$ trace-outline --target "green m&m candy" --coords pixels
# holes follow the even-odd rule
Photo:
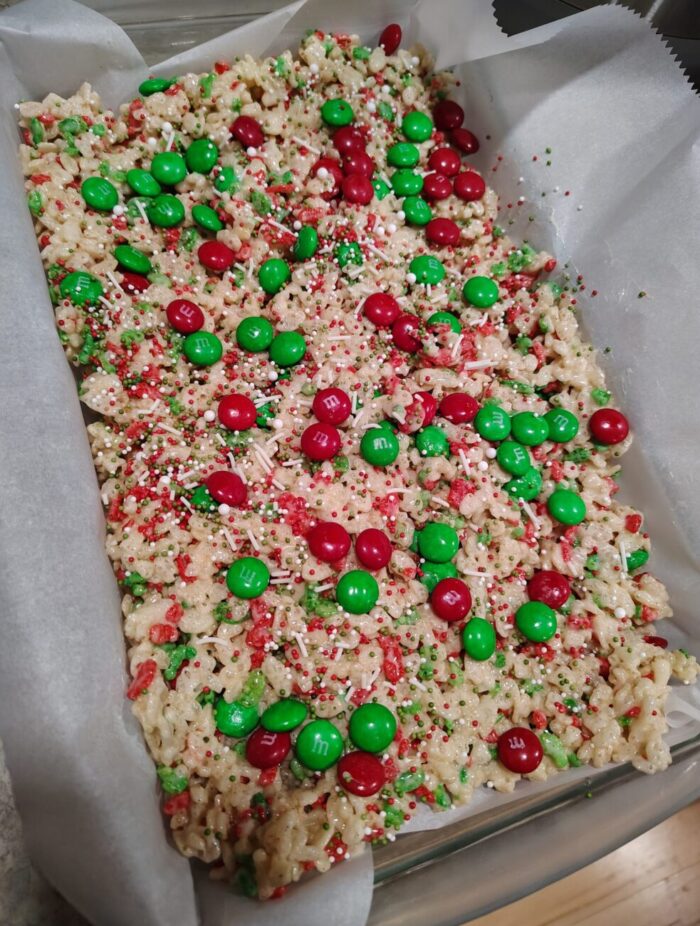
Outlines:
[[[158,92],[163,92],[169,88],[175,81],[173,79],[157,78],[151,78],[142,82],[139,86],[138,91],[141,95],[146,97]]]
[[[69,273],[59,284],[59,289],[61,297],[69,300],[75,305],[79,306],[96,303],[103,294],[103,288],[99,280],[91,274],[85,271],[80,270]]]
[[[258,724],[258,715],[257,708],[239,701],[227,702],[224,698],[220,698],[217,702],[214,713],[215,723],[218,730],[227,736],[239,738],[247,736]]]
[[[267,566],[263,561],[255,557],[242,557],[232,563],[227,572],[226,581],[228,587],[232,594],[241,599],[250,599],[260,597],[268,586],[270,579],[270,574]]]
[[[252,352],[260,352],[269,348],[274,337],[274,330],[272,324],[265,318],[261,316],[251,316],[240,322],[236,330],[236,339],[239,346],[245,350]]]
[[[420,565],[420,570],[423,574],[418,578],[428,589],[431,593],[436,584],[444,578],[456,578],[458,574],[457,568],[452,562],[438,563],[427,561]]]
[[[457,318],[452,313],[444,311],[439,311],[432,314],[427,320],[426,324],[428,327],[438,325],[442,325],[447,324],[453,332],[459,334],[462,330],[462,326]]]
[[[511,429],[513,437],[519,442],[527,446],[538,446],[548,439],[549,433],[549,427],[545,418],[538,416],[531,412],[521,412],[514,415],[511,420]]]
[[[560,443],[571,441],[576,437],[579,429],[579,422],[576,416],[568,410],[557,408],[552,408],[544,416],[549,428],[549,440]]]
[[[187,165],[185,159],[178,152],[166,151],[155,155],[152,161],[150,170],[154,178],[161,184],[165,186],[173,186],[182,181],[187,175]]]
[[[347,572],[339,580],[336,587],[336,599],[343,609],[353,614],[366,614],[376,605],[379,595],[379,587],[376,579],[369,573],[360,569]]]
[[[530,501],[537,497],[542,487],[542,478],[540,472],[534,467],[530,466],[523,475],[509,481],[504,486],[505,491],[514,498],[526,501]]]
[[[214,181],[214,187],[218,192],[223,193],[231,191],[237,184],[237,178],[233,167],[224,165],[218,173]]]
[[[216,164],[219,156],[219,149],[209,138],[201,138],[192,142],[185,153],[185,160],[187,168],[191,171],[204,174],[208,174]]]
[[[553,518],[561,523],[569,525],[576,525],[582,522],[586,516],[586,505],[580,495],[572,491],[564,489],[556,489],[547,500],[547,507],[550,514]]]
[[[411,225],[420,226],[427,225],[431,220],[433,216],[431,208],[425,200],[418,196],[407,196],[403,203],[403,209],[407,223]]]
[[[145,275],[152,272],[153,268],[150,260],[145,254],[132,246],[123,244],[116,246],[113,253],[119,264],[127,270],[138,274]]]
[[[223,350],[221,342],[217,336],[212,333],[201,330],[187,335],[183,344],[183,350],[188,360],[196,366],[209,366],[220,360]]]
[[[423,185],[423,179],[421,175],[409,169],[402,168],[394,172],[390,178],[392,187],[397,196],[415,196],[421,192]]]
[[[173,227],[183,220],[185,216],[185,209],[183,204],[176,196],[169,194],[160,194],[150,201],[146,209],[148,219],[154,225],[158,227]]]
[[[258,273],[258,277],[260,284],[265,292],[271,295],[278,293],[290,279],[291,273],[289,266],[284,260],[277,258],[272,258],[264,262],[260,267]]]
[[[216,211],[208,205],[199,203],[192,207],[192,217],[196,224],[208,231],[216,232],[222,230],[224,226]]]
[[[119,198],[118,192],[115,186],[107,179],[100,177],[91,177],[82,182],[81,189],[81,193],[86,204],[93,209],[100,211],[110,211],[118,204]]]
[[[640,548],[627,555],[626,562],[627,570],[631,572],[645,565],[649,558],[649,552],[643,548]]]
[[[127,184],[139,196],[153,197],[162,192],[161,186],[155,178],[147,171],[137,168],[133,168],[128,171],[126,175]]]
[[[422,456],[430,457],[441,456],[449,456],[450,451],[449,442],[445,432],[436,426],[430,425],[421,429],[416,435],[416,446]]]
[[[210,513],[214,512],[218,509],[218,504],[213,498],[205,485],[200,485],[195,489],[190,498],[190,504],[199,510]]]
[[[381,467],[386,467],[395,461],[399,453],[400,447],[398,439],[389,427],[369,428],[364,434],[360,443],[360,452],[364,460],[374,466]]]
[[[454,557],[459,549],[459,537],[456,531],[448,525],[436,522],[428,522],[422,529],[418,536],[418,549],[421,556],[434,563],[446,563]]]
[[[499,294],[498,284],[493,279],[483,276],[475,276],[467,280],[463,288],[463,298],[472,305],[478,308],[489,308],[498,300]]]
[[[306,351],[306,342],[303,336],[297,332],[290,331],[277,334],[273,339],[269,348],[270,359],[279,366],[284,367],[294,366],[304,358]]]
[[[401,128],[405,136],[411,141],[423,142],[431,137],[433,129],[433,123],[429,116],[416,110],[406,114],[402,121]]]
[[[517,476],[523,476],[531,466],[531,460],[528,451],[520,444],[513,441],[504,441],[498,448],[496,455],[497,462],[507,473]]]
[[[386,182],[380,178],[375,178],[371,181],[376,198],[380,201],[384,199],[391,191],[391,187]]]
[[[307,717],[308,711],[306,705],[297,699],[285,698],[270,705],[264,712],[260,720],[261,726],[270,732],[284,732],[292,730],[301,725]]]
[[[412,260],[409,265],[409,272],[415,276],[417,284],[437,285],[444,279],[446,272],[442,262],[430,255],[420,255]]]
[[[390,165],[397,167],[409,168],[414,167],[418,164],[420,157],[420,151],[415,145],[409,142],[400,142],[393,145],[388,149],[387,156],[387,160]]]
[[[336,126],[342,126],[350,124],[354,119],[354,114],[352,108],[348,102],[342,99],[333,99],[325,101],[321,108],[321,116],[323,120],[327,125]]]
[[[465,651],[470,658],[476,661],[485,661],[492,656],[496,648],[496,635],[494,626],[488,621],[482,618],[474,617],[469,620],[462,631],[462,640]]]
[[[504,440],[509,436],[511,429],[511,419],[507,412],[499,406],[495,405],[485,405],[478,412],[474,420],[474,426],[479,435],[489,441],[499,441]]]
[[[542,602],[536,601],[530,601],[520,606],[515,615],[515,622],[518,629],[527,639],[533,642],[542,643],[547,641],[553,637],[557,629],[557,622],[556,615],[553,609]]]
[[[392,742],[396,733],[397,723],[394,715],[386,706],[376,703],[365,703],[356,709],[351,716],[349,724],[349,735],[352,742],[357,748],[369,753],[379,753],[384,751]]]
[[[317,719],[304,726],[298,735],[294,748],[296,757],[301,764],[314,771],[322,771],[337,763],[343,751],[343,738],[336,726],[326,719]]]
[[[314,256],[317,250],[319,241],[316,229],[311,226],[304,226],[299,230],[295,244],[293,248],[293,256],[298,260],[307,260]]]

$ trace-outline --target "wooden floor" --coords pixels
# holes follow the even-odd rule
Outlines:
[[[472,922],[469,926],[700,926],[700,800],[650,831],[586,868],[505,908]]]

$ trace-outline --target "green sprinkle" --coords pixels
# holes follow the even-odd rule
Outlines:
[[[188,788],[188,778],[178,773],[172,769],[162,765],[157,767],[157,774],[163,791],[169,794],[179,794]]]
[[[35,189],[28,194],[27,199],[28,207],[33,216],[37,216],[41,214],[43,210],[43,199],[41,193]]]
[[[371,54],[371,49],[363,46],[358,46],[353,49],[353,59],[358,60],[368,60]]]
[[[38,119],[34,117],[30,119],[29,125],[32,141],[34,146],[38,146],[44,139],[44,127]]]
[[[216,77],[216,73],[209,73],[209,74],[202,76],[199,81],[199,86],[202,98],[207,98],[211,97],[213,84]]]
[[[272,212],[272,204],[270,199],[265,194],[258,190],[253,189],[250,194],[250,202],[257,214],[264,217],[268,215]]]
[[[606,406],[610,400],[611,396],[610,392],[601,388],[596,388],[591,391],[591,397],[596,404],[600,406]]]
[[[395,117],[394,111],[390,105],[386,102],[382,100],[377,104],[377,110],[381,118],[389,122],[393,122]]]

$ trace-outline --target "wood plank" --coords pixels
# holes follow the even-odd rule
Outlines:
[[[518,902],[472,922],[472,926],[612,926],[700,926],[700,802],[696,802],[673,817],[614,852],[576,873]]]

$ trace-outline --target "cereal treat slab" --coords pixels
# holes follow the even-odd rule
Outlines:
[[[546,277],[556,266],[551,256],[510,240],[497,223],[497,196],[465,158],[479,147],[450,94],[453,78],[434,72],[424,50],[401,51],[399,27],[391,26],[373,49],[346,35],[308,34],[297,56],[215,63],[211,73],[145,81],[135,99],[112,114],[87,84],[73,96],[20,104],[27,194],[66,356],[79,370],[81,399],[100,419],[88,428],[106,513],[107,549],[121,584],[133,707],[153,756],[174,840],[182,853],[211,864],[213,874],[263,898],[278,896],[307,870],[325,870],[370,844],[391,840],[422,802],[439,809],[466,802],[477,787],[511,791],[522,775],[538,781],[570,766],[628,761],[650,773],[669,765],[664,709],[671,677],[691,683],[699,668],[688,652],[671,652],[653,624],[671,613],[665,588],[646,568],[650,545],[640,514],[616,501],[618,458],[630,442],[627,418],[613,407],[593,351],[579,336],[574,297]]]

